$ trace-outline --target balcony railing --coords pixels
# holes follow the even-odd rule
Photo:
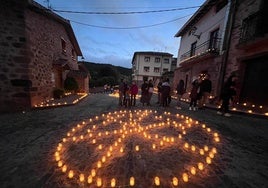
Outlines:
[[[243,20],[240,37],[239,43],[244,43],[255,38],[264,35],[266,32],[267,34],[267,26],[264,25],[266,24],[264,20],[264,19],[268,19],[261,15],[261,12],[257,12],[249,16],[245,19]]]
[[[221,40],[220,38],[213,38],[199,45],[198,45],[193,49],[192,49],[185,53],[181,55],[180,60],[180,61],[184,61],[202,55],[209,53],[217,54],[219,53]]]

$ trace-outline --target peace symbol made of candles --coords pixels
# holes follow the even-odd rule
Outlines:
[[[57,146],[54,155],[59,171],[66,175],[66,181],[74,181],[80,185],[88,184],[97,187],[116,187],[129,186],[134,187],[143,181],[148,181],[152,186],[170,185],[170,187],[180,187],[181,184],[189,182],[192,177],[196,176],[211,164],[217,153],[217,145],[220,141],[219,134],[207,126],[186,116],[178,114],[173,114],[169,112],[161,112],[150,110],[126,110],[111,112],[82,121],[70,129],[65,136]],[[175,169],[171,178],[162,177],[160,172],[166,165],[151,164],[151,161],[146,164],[154,166],[154,170],[150,172],[151,176],[145,180],[139,175],[135,174],[135,166],[132,165],[137,161],[140,163],[144,162],[144,155],[148,156],[152,155],[156,156],[164,153],[172,147],[177,149],[184,153],[188,153],[189,157],[193,159],[190,164],[187,164],[177,173]],[[116,166],[113,168],[120,168],[119,172],[115,174],[111,173],[111,163],[116,163],[124,157],[126,169],[122,172],[123,167]],[[203,145],[196,141],[191,140],[194,136],[190,134],[200,134],[208,141]],[[176,169],[176,164],[180,164],[180,159],[179,156],[173,165]],[[82,158],[82,161],[76,158],[80,155],[88,157],[88,159]],[[83,155],[77,148],[81,149],[87,153]],[[168,135],[162,130],[167,129]],[[174,153],[175,157],[180,154]]]

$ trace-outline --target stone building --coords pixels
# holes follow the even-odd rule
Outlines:
[[[0,94],[0,112],[7,111],[14,111],[28,109],[41,102],[49,99],[53,97],[53,90],[56,88],[63,88],[64,79],[68,76],[72,76],[80,82],[79,87],[79,91],[88,92],[88,73],[84,69],[80,69],[77,60],[77,56],[83,56],[69,21],[61,17],[35,2],[30,0],[23,0],[19,1],[13,0],[5,0],[0,3],[1,8],[0,17],[1,22],[0,29]]]
[[[226,57],[223,61],[224,65],[223,69],[224,79],[228,78],[232,73],[236,73],[238,77],[238,81],[237,94],[239,103],[246,103],[258,107],[263,105],[268,106],[268,84],[267,80],[268,70],[268,14],[268,0],[238,0],[234,2],[235,12],[233,17],[228,49]]]

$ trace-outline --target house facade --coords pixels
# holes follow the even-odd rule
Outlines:
[[[152,79],[155,84],[159,81],[163,73],[168,72],[171,70],[171,66],[173,58],[172,57],[173,55],[169,53],[161,52],[135,52],[132,59],[132,72],[133,70],[132,79],[132,80],[136,81],[140,86],[142,84],[144,80],[148,80]]]
[[[216,0],[218,1],[207,0],[182,28],[175,36],[181,37],[181,41],[176,69],[174,79],[174,86],[182,78],[186,83],[187,91],[190,90],[192,78],[198,75],[209,74],[212,82],[212,96],[218,98],[221,92],[221,88],[230,75],[235,74],[237,78],[236,93],[237,91],[236,102],[245,104],[247,103],[256,106],[268,105],[268,84],[264,81],[268,71],[268,35],[267,10],[268,6],[266,0]]]
[[[233,25],[231,30],[230,41],[228,52],[225,62],[224,60],[225,65],[224,69],[225,79],[235,72],[238,76],[237,95],[237,102],[254,106],[268,106],[268,82],[266,81],[268,73],[268,11],[268,4],[267,0],[237,0],[234,5],[236,8],[235,14],[233,18]]]
[[[180,47],[178,53],[177,68],[174,73],[174,82],[173,80],[174,88],[178,84],[181,79],[185,82],[186,91],[190,91],[191,87],[192,79],[197,76],[203,76],[208,73],[212,82],[212,95],[216,96],[219,85],[220,74],[219,74],[221,65],[223,50],[225,31],[227,26],[228,12],[229,12],[227,0],[221,0],[217,1],[211,0],[207,0],[187,22],[176,34],[175,37],[181,37]]]
[[[0,14],[1,23],[0,28],[1,33],[0,42],[1,53],[0,86],[1,93],[0,100],[0,111],[15,111],[28,109],[40,103],[53,97],[53,90],[57,88],[63,88],[64,81],[67,76],[73,76],[78,82],[80,78],[84,83],[88,83],[88,73],[79,69],[77,57],[83,56],[69,21],[61,17],[35,2],[30,0],[14,1],[16,0],[5,0],[0,4],[4,7]],[[80,83],[79,91],[88,92],[88,85]]]

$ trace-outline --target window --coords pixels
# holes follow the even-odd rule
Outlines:
[[[66,53],[66,41],[62,38],[61,39],[62,52],[65,53]]]
[[[150,57],[147,57],[147,55],[144,59],[145,62],[150,62]]]
[[[190,57],[195,55],[196,50],[196,46],[197,42],[195,42],[191,44]]]
[[[149,72],[150,71],[150,67],[144,67],[144,72]]]
[[[155,57],[155,62],[159,63],[160,61],[160,57]]]
[[[210,33],[209,50],[210,49],[217,49],[217,46],[218,42],[217,44],[219,32],[219,28],[217,29]]]
[[[169,59],[165,58],[164,61],[165,64],[169,64]]]
[[[169,71],[168,70],[167,68],[163,68],[163,71],[164,73]]]
[[[154,67],[154,72],[158,73],[159,71],[160,73],[160,68],[158,67]]]

